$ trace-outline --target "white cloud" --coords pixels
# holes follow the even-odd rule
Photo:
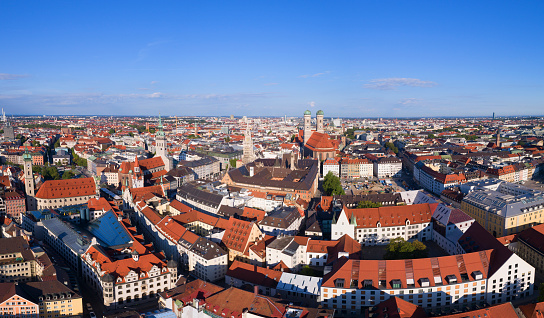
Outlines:
[[[311,102],[310,102],[307,104],[311,107],[315,107],[315,102],[313,101]]]
[[[157,84],[159,82],[157,81],[151,81],[150,84],[151,85]]]
[[[12,80],[29,77],[29,75],[16,74],[0,73],[0,80]]]
[[[159,98],[163,97],[163,94],[159,92],[157,92],[150,94],[149,97],[152,98]]]
[[[421,101],[421,99],[413,98],[406,98],[399,101],[399,104],[406,106],[410,106],[419,104]]]
[[[424,81],[419,79],[411,78],[385,78],[381,79],[375,79],[371,80],[366,84],[364,86],[365,88],[383,90],[393,90],[397,88],[402,86],[417,87],[431,87],[437,85],[437,83],[430,81]]]
[[[303,78],[310,78],[317,77],[331,73],[329,72],[331,71],[326,71],[324,72],[312,74],[301,75],[298,77]]]

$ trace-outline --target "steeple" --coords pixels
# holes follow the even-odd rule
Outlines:
[[[156,132],[156,136],[160,136],[164,137],[165,135],[163,129],[161,117],[160,113],[159,111],[159,116],[158,131]]]
[[[138,157],[136,156],[134,164],[134,171],[137,175],[140,171],[139,163],[138,161]]]
[[[169,171],[173,168],[173,163],[172,158],[168,157],[167,144],[165,134],[163,130],[162,121],[161,117],[159,112],[159,121],[156,133],[156,139],[155,137],[156,145],[156,156],[162,158],[166,170]]]

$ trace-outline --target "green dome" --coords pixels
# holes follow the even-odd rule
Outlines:
[[[310,110],[306,110],[304,113],[304,115],[311,115],[311,114]]]
[[[318,110],[320,111],[317,111],[316,115],[324,115],[324,112],[322,110]]]

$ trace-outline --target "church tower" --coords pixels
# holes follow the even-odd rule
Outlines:
[[[165,165],[165,170],[170,171],[173,167],[173,161],[172,159],[168,157],[167,147],[167,143],[164,131],[163,130],[162,122],[160,114],[159,115],[159,122],[156,133],[156,155],[154,156],[158,156],[162,158]]]
[[[324,112],[321,110],[319,110],[316,115],[316,127],[317,132],[322,133],[324,133],[323,118],[324,120]]]
[[[37,210],[37,205],[35,197],[35,187],[33,174],[32,169],[32,156],[25,147],[25,153],[23,154],[24,166],[25,187],[27,211],[32,211]]]
[[[303,130],[304,138],[304,144],[306,144],[310,137],[312,133],[311,124],[311,112],[308,110],[307,109],[304,113],[304,132]]]
[[[242,160],[243,164],[247,164],[252,162],[256,160],[255,156],[252,138],[250,128],[249,120],[247,120],[246,123],[246,128],[245,135],[243,143],[243,153]]]

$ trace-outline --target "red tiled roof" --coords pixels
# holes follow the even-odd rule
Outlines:
[[[327,134],[317,132],[313,132],[306,144],[307,147],[314,151],[333,151],[335,150],[334,145],[331,141],[329,135]]]
[[[87,203],[89,210],[94,211],[102,210],[106,212],[113,209],[112,207],[105,198],[102,197],[98,199],[94,198],[89,199]]]
[[[273,299],[261,295],[257,295],[252,292],[248,292],[237,288],[232,287],[226,290],[209,297],[206,300],[206,309],[218,316],[229,317],[241,317],[242,313],[246,308],[249,312],[262,317],[277,318],[284,317],[287,308]]]
[[[148,170],[163,166],[165,165],[161,157],[152,157],[154,158],[144,159],[139,161],[139,163],[140,167],[144,170]]]
[[[44,182],[36,194],[36,197],[42,199],[52,199],[96,195],[96,185],[93,178],[81,178],[79,179],[55,180],[49,180]]]
[[[254,225],[254,223],[252,222],[236,219],[231,217],[229,220],[230,226],[226,230],[223,236],[222,241],[228,249],[244,253],[248,247],[250,235]]]
[[[181,202],[177,200],[172,200],[174,201],[171,201],[169,206],[177,211],[181,213],[186,213],[194,210],[192,208]]]
[[[226,275],[247,282],[257,285],[273,288],[276,288],[278,282],[281,277],[282,273],[281,271],[277,271],[270,269],[237,261],[235,260],[232,264],[228,270]]]
[[[379,221],[382,227],[399,226],[406,225],[406,220],[410,220],[410,224],[416,224],[427,223],[431,221],[432,216],[434,209],[430,204],[427,203],[423,204],[419,204],[400,206],[391,206],[375,208],[351,209],[345,208],[344,211],[349,221],[354,216],[357,223],[357,228],[364,228],[375,227]]]
[[[454,314],[450,315],[440,316],[446,318],[458,318],[475,317],[479,317],[486,318],[484,317],[493,318],[518,318],[516,311],[512,304],[509,302],[494,306],[471,311],[467,312]],[[538,315],[533,316],[531,315],[525,317],[527,318],[542,318],[542,312]],[[543,306],[538,306],[541,308]]]
[[[373,318],[383,318],[387,317],[392,318],[423,318],[427,317],[426,313],[424,309],[414,304],[397,297],[392,297],[387,300],[383,301],[377,305],[373,312],[374,313]]]
[[[417,288],[421,288],[421,278],[427,278],[431,287],[436,285],[434,278],[436,273],[439,275],[444,285],[449,284],[445,276],[452,275],[456,276],[458,281],[462,281],[461,274],[468,274],[469,280],[471,281],[475,280],[472,273],[476,271],[481,271],[484,279],[488,277],[489,264],[492,258],[493,249],[479,252],[433,258],[416,259],[408,260],[355,260],[342,258],[342,262],[338,262],[336,268],[330,273],[325,276],[322,285],[324,287],[335,287],[335,283],[336,279],[344,279],[344,286],[349,289],[352,279],[358,281],[358,288],[363,288],[363,282],[370,279],[375,288],[379,288],[379,280],[385,280],[388,289],[394,288],[391,286],[393,280],[400,280],[402,288],[408,288],[407,278],[409,273],[413,273],[413,282]],[[439,274],[433,271],[433,262],[438,264]],[[457,265],[463,263],[464,267]],[[378,275],[383,272],[385,276]]]

